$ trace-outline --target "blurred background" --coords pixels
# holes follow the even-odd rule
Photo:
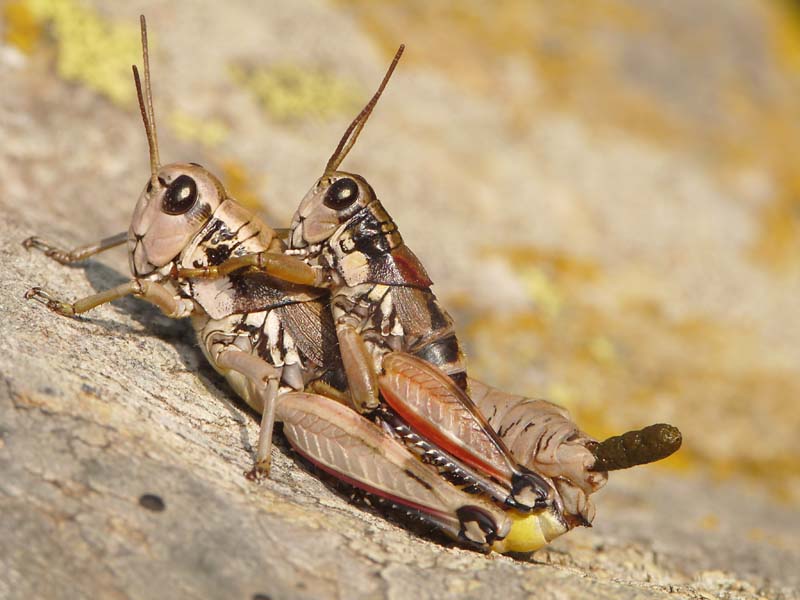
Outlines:
[[[123,229],[148,172],[146,145],[131,81],[130,63],[139,63],[138,13],[149,17],[155,105],[163,161],[197,161],[219,174],[233,197],[262,212],[273,226],[286,226],[305,190],[316,180],[345,127],[375,89],[398,44],[407,43],[407,52],[364,133],[341,168],[365,175],[436,282],[435,290],[456,318],[474,376],[511,391],[550,399],[567,407],[586,431],[599,438],[661,420],[675,424],[685,433],[682,451],[656,468],[677,482],[702,482],[684,502],[696,501],[704,486],[725,485],[796,516],[800,503],[800,2],[785,0],[527,0],[438,2],[349,0],[281,2],[2,0],[0,59],[5,97],[3,182],[5,197],[91,198],[78,212],[68,201],[55,205],[48,216],[49,237],[78,243]],[[724,526],[712,505],[696,511],[689,526],[712,534]],[[742,537],[790,547],[789,534],[747,525]]]

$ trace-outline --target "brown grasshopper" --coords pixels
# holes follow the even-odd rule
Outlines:
[[[606,483],[606,470],[655,460],[676,451],[680,433],[670,426],[658,425],[627,436],[635,441],[627,454],[617,452],[617,462],[597,459],[613,442],[601,445],[578,429],[565,411],[549,403],[509,395],[467,378],[464,356],[455,333],[453,321],[430,289],[432,283],[420,262],[404,242],[397,227],[366,180],[359,175],[337,170],[359,136],[404,51],[401,45],[377,92],[346,130],[319,179],[303,199],[293,218],[289,250],[325,273],[321,278],[331,291],[331,307],[354,408],[372,416],[424,458],[446,471],[471,472],[475,487],[507,507],[524,512],[535,511],[551,532],[562,532],[577,524],[590,525],[595,512],[588,496]]]
[[[415,431],[437,447],[446,450],[461,471],[472,471],[482,490],[509,507],[525,511],[545,508],[554,502],[553,486],[538,474],[520,466],[465,393],[468,387],[465,365],[452,320],[431,291],[432,282],[414,253],[404,244],[396,226],[363,178],[336,170],[356,140],[390,78],[402,54],[404,46],[400,47],[375,95],[348,128],[326,166],[324,173],[303,200],[293,219],[291,237],[292,249],[321,270],[332,291],[331,306],[341,353],[355,409],[363,413],[381,408],[380,397]],[[384,411],[383,421],[394,424],[394,415]]]
[[[263,414],[256,462],[264,470],[268,469],[273,421],[283,421],[285,435],[302,454],[335,477],[415,511],[456,539],[483,549],[511,550],[529,547],[524,517],[515,517],[487,499],[466,492],[441,478],[437,471],[419,461],[400,441],[343,404],[352,400],[338,350],[337,338],[325,291],[310,286],[321,284],[318,272],[295,257],[283,254],[284,244],[269,226],[231,199],[218,179],[198,164],[160,164],[152,95],[145,19],[141,18],[144,71],[144,87],[134,65],[133,74],[149,148],[151,174],[135,208],[129,230],[92,244],[66,251],[33,236],[24,242],[25,248],[35,248],[63,264],[73,263],[127,242],[132,279],[123,285],[73,302],[61,301],[40,287],[30,289],[25,296],[64,316],[73,316],[130,294],[156,305],[165,315],[174,318],[190,317],[206,358],[248,404]],[[472,439],[488,448],[494,441],[472,433]],[[465,469],[463,485],[472,485],[471,475]],[[510,544],[504,539],[525,539]]]
[[[257,458],[261,468],[267,469],[273,420],[282,420],[287,438],[302,454],[336,477],[418,512],[456,539],[481,548],[507,551],[535,549],[567,529],[556,508],[527,515],[505,510],[481,497],[470,495],[443,480],[387,432],[341,404],[353,401],[339,356],[336,331],[323,293],[307,285],[323,283],[318,273],[296,259],[283,255],[284,246],[272,229],[229,198],[218,179],[197,164],[160,165],[150,82],[145,23],[142,17],[142,38],[145,69],[144,92],[135,66],[134,75],[150,151],[151,176],[137,204],[129,231],[71,251],[63,251],[37,238],[26,239],[25,246],[39,249],[61,263],[75,262],[127,242],[133,279],[124,285],[69,304],[37,287],[25,294],[60,314],[72,316],[131,293],[156,305],[171,318],[191,317],[206,357],[250,405],[263,413]],[[422,454],[465,486],[487,492],[486,474],[481,469],[450,462],[448,455],[403,424],[393,425]],[[490,468],[498,465],[496,440],[477,414],[471,418],[482,426],[464,435],[488,454],[471,453]],[[427,378],[441,388],[440,374],[427,365],[405,362],[407,379]],[[452,413],[435,390],[420,396],[418,386],[411,391],[452,417]],[[440,421],[428,419],[428,425],[438,432]],[[379,422],[388,425],[391,414]],[[403,354],[392,358],[402,364]],[[453,433],[442,423],[442,432]]]

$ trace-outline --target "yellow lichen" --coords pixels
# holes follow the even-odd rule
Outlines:
[[[596,133],[624,133],[698,157],[724,181],[735,178],[742,167],[761,172],[775,185],[775,196],[762,208],[761,229],[750,256],[774,273],[794,275],[800,268],[800,187],[795,182],[800,152],[800,107],[796,92],[800,75],[800,10],[795,0],[770,0],[741,7],[764,26],[749,43],[765,52],[761,77],[748,76],[746,63],[739,68],[708,67],[718,80],[715,89],[668,92],[668,80],[659,88],[650,77],[632,76],[627,72],[624,48],[634,48],[652,36],[654,50],[663,45],[670,54],[663,60],[702,73],[694,64],[714,64],[709,51],[726,49],[725,42],[712,42],[713,27],[676,20],[671,44],[663,39],[665,24],[659,21],[659,8],[643,3],[614,0],[574,1],[518,0],[489,4],[476,0],[453,3],[434,3],[423,0],[341,0],[389,55],[402,40],[415,50],[405,59],[438,70],[459,85],[495,99],[500,92],[510,131],[523,131],[537,122],[543,110],[564,111],[581,120]],[[511,56],[530,72],[532,84],[506,85],[501,66]],[[696,105],[694,98],[707,94],[716,107],[713,120]]]
[[[587,345],[589,353],[596,362],[603,364],[610,364],[614,362],[617,357],[617,351],[612,340],[605,336],[601,335],[589,340]]]
[[[706,514],[700,521],[700,527],[707,531],[715,531],[719,529],[719,518],[714,514]]]
[[[597,43],[596,31],[646,32],[652,25],[646,12],[627,2],[616,0],[595,0],[591,2],[510,0],[502,3],[489,4],[476,0],[453,3],[434,3],[423,0],[392,0],[378,3],[367,0],[339,0],[353,11],[389,56],[402,40],[415,49],[406,61],[424,61],[425,68],[438,68],[458,83],[480,93],[497,95],[499,80],[498,60],[510,56],[520,59],[543,84],[535,86],[529,96],[524,88],[504,89],[504,104],[509,107],[507,118],[516,128],[525,127],[537,118],[538,109],[546,105],[568,108],[574,113],[583,115],[595,125],[621,124],[630,130],[641,130],[651,136],[672,137],[683,125],[660,110],[639,90],[623,83],[607,46]],[[591,87],[591,94],[582,92]]]
[[[130,65],[137,61],[139,54],[138,26],[133,24],[118,24],[107,20],[75,0],[26,0],[15,3],[16,20],[9,22],[9,41],[16,39],[21,48],[32,43],[31,25],[26,25],[27,33],[19,28],[29,21],[38,27],[45,27],[51,34],[55,46],[56,66],[59,75],[67,80],[81,83],[119,104],[130,104],[135,97],[131,79]],[[21,15],[30,15],[23,19]]]
[[[263,204],[257,192],[258,182],[253,181],[253,177],[248,172],[246,168],[239,162],[235,160],[224,160],[221,162],[222,176],[226,189],[231,197],[235,198],[242,205],[253,210],[263,209]]]
[[[358,105],[362,96],[356,92],[361,91],[325,72],[307,69],[294,65],[285,64],[267,67],[234,65],[230,69],[234,81],[250,92],[271,118],[283,122],[311,118],[326,118],[342,113],[352,112]]]
[[[24,0],[17,0],[6,4],[3,11],[5,22],[5,42],[30,55],[40,43],[42,28],[40,23],[28,8]]]
[[[177,137],[186,142],[198,143],[206,147],[212,147],[220,144],[225,141],[229,133],[229,129],[222,121],[211,118],[204,118],[200,119],[179,110],[176,110],[171,113],[169,122]]]
[[[568,408],[584,430],[600,439],[652,423],[654,419],[672,422],[684,431],[684,448],[657,467],[681,470],[702,468],[719,478],[744,475],[759,481],[780,498],[800,503],[791,485],[800,477],[800,448],[795,433],[800,426],[800,414],[785,402],[800,395],[800,379],[796,374],[764,362],[770,351],[760,337],[745,326],[702,319],[671,319],[655,301],[647,299],[647,287],[657,283],[658,273],[651,282],[642,277],[640,290],[629,290],[631,300],[620,299],[619,305],[599,306],[592,302],[594,292],[616,278],[614,273],[559,253],[516,247],[506,254],[511,269],[524,281],[533,265],[548,276],[549,284],[562,303],[555,313],[534,302],[526,310],[488,312],[471,308],[467,298],[459,306],[461,336],[468,346],[471,374],[500,387],[536,397],[546,397]]]
[[[769,13],[770,21],[774,33],[769,38],[773,46],[774,51],[777,57],[782,60],[786,67],[800,74],[800,5],[794,0],[772,0],[774,7]]]
[[[797,273],[800,266],[800,177],[795,173],[787,177],[793,182],[786,182],[785,186],[776,197],[761,210],[760,219],[760,234],[752,248],[752,255],[761,263],[781,272]]]

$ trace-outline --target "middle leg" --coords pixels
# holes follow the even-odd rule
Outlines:
[[[233,347],[227,347],[216,355],[215,362],[220,369],[236,371],[246,377],[249,387],[249,392],[259,404],[263,405],[255,463],[252,470],[248,474],[248,478],[253,479],[268,476],[271,464],[271,455],[272,435],[275,418],[276,402],[282,370],[271,365],[257,356]]]

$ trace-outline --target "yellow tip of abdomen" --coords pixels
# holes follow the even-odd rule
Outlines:
[[[512,522],[511,529],[505,538],[494,543],[491,549],[500,553],[525,553],[532,552],[541,548],[560,535],[566,532],[567,528],[563,523],[548,511],[532,514],[524,514],[513,511],[509,511],[508,515]]]

